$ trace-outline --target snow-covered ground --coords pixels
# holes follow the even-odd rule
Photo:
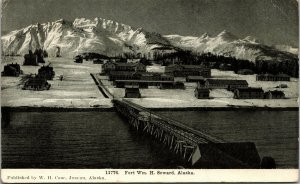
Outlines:
[[[1,106],[10,106],[15,107],[19,106],[42,107],[62,107],[77,108],[102,107],[104,108],[113,106],[110,100],[105,98],[98,89],[89,73],[96,73],[100,71],[101,66],[94,64],[90,61],[89,62],[85,61],[81,64],[74,63],[72,59],[60,58],[46,58],[46,65],[50,62],[53,67],[55,72],[55,76],[53,80],[48,81],[51,85],[50,90],[41,91],[21,90],[22,86],[19,85],[21,77],[1,77]],[[12,58],[5,58],[3,63],[1,61],[1,71],[3,71],[3,66],[7,63],[17,63],[21,64],[21,68],[25,74],[36,73],[41,66],[22,66],[23,57],[16,57]],[[63,75],[64,77],[63,81],[59,81],[58,75]]]
[[[112,107],[111,99],[104,98],[89,73],[99,73],[101,66],[85,61],[81,64],[74,63],[72,59],[60,58],[46,58],[47,63],[51,62],[56,74],[54,80],[48,82],[52,84],[49,91],[38,91],[22,90],[19,84],[20,77],[1,77],[1,106],[8,106],[55,107],[83,108],[96,107]],[[285,92],[287,99],[274,100],[264,99],[257,99],[243,100],[233,99],[233,93],[226,90],[220,89],[211,90],[210,95],[211,99],[197,99],[194,95],[194,90],[197,83],[185,83],[186,90],[161,90],[155,87],[151,87],[148,89],[141,89],[142,99],[128,99],[143,106],[151,108],[158,108],[211,107],[249,106],[250,107],[298,107],[297,101],[299,92],[298,89],[298,79],[292,78],[290,82],[264,82],[255,80],[255,75],[237,75],[230,71],[226,71],[212,70],[212,78],[235,79],[246,79],[251,87],[261,87],[265,90],[281,90]],[[112,82],[107,80],[107,77],[101,76],[102,82],[113,95],[120,98],[124,97],[124,89],[112,87]],[[21,66],[24,74],[37,73],[39,66]],[[15,57],[11,60],[6,60],[1,63],[1,72],[5,63],[9,63],[16,62],[22,65],[23,57]],[[164,72],[164,67],[156,65],[146,68],[150,72]],[[274,88],[280,84],[287,84],[289,88],[283,89]],[[58,75],[64,75],[63,81],[58,80]],[[182,78],[175,78],[175,80],[182,80]]]
[[[292,78],[290,82],[270,82],[256,81],[256,75],[241,75],[235,74],[231,71],[226,71],[212,70],[212,78],[233,79],[244,79],[248,81],[250,87],[262,87],[264,91],[271,90],[282,90],[286,95],[287,99],[279,99],[275,100],[265,99],[247,99],[245,100],[233,99],[233,93],[228,91],[224,89],[217,89],[211,90],[210,95],[211,99],[197,99],[194,95],[194,90],[196,86],[196,83],[185,83],[186,89],[184,90],[172,90],[174,89],[166,90],[161,90],[155,87],[151,87],[148,89],[140,89],[141,94],[143,98],[137,99],[128,99],[140,105],[151,108],[173,108],[196,107],[222,107],[239,106],[246,107],[244,106],[253,107],[298,107],[297,101],[299,92],[298,91],[298,79]],[[104,84],[112,94],[116,97],[124,97],[125,93],[124,89],[120,88],[116,88],[112,86],[112,82],[106,80],[102,80]],[[152,66],[147,69],[149,71],[164,71],[164,67],[158,66]],[[289,88],[283,89],[274,88],[280,84],[287,84]],[[175,78],[175,80],[181,80],[181,78]]]

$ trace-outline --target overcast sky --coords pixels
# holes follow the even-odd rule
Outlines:
[[[174,34],[199,36],[206,32],[213,36],[224,30],[226,30],[240,37],[244,37],[248,35],[256,37],[259,40],[270,45],[275,44],[286,44],[298,46],[298,4],[296,0],[6,0],[3,6],[2,13],[2,33],[21,28],[33,23],[53,21],[62,18],[73,21],[77,17],[91,18],[100,17],[113,20],[136,27],[142,27],[149,31],[154,31],[163,34]]]

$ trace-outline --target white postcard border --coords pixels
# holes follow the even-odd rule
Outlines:
[[[298,169],[2,169],[1,174],[2,182],[7,183],[101,183],[130,182],[205,182],[279,182],[298,182]]]

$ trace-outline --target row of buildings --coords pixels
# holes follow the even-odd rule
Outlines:
[[[144,64],[140,63],[122,63],[112,62],[108,62],[102,65],[102,69],[101,73],[104,74],[108,74],[112,71],[129,71],[142,72],[146,72],[146,66]]]
[[[165,67],[165,74],[171,75],[175,77],[180,77],[197,76],[201,76],[205,78],[210,78],[211,76],[211,70],[210,68],[203,65],[187,65],[173,64]]]
[[[201,81],[200,78],[197,82],[198,89],[199,88],[217,89],[227,89],[229,90],[237,88],[247,88],[248,86],[248,82],[245,80],[240,80],[222,79],[204,79],[204,77]]]
[[[159,88],[160,89],[185,89],[184,83],[183,82],[169,81],[157,81],[139,80],[116,80],[112,83],[118,88],[127,88],[132,87],[143,88],[147,88],[150,86],[155,86]]]
[[[146,66],[141,63],[115,63],[109,62],[102,65],[102,72],[101,70],[102,75],[107,75],[109,81],[113,81],[113,85],[114,85],[118,88],[131,88],[131,92],[135,88],[147,88],[150,86],[155,86],[161,89],[185,89],[183,82],[174,82],[174,76],[163,73],[159,73],[149,72],[146,71]]]
[[[256,88],[248,87],[246,88],[237,88],[233,90],[234,95],[233,98],[236,99],[284,99],[285,97],[285,96],[284,92],[280,91],[277,90],[264,92],[262,88]],[[196,98],[201,99],[209,99],[210,97],[210,89],[208,88],[201,88],[197,87],[194,92]]]
[[[233,92],[235,100],[236,99],[280,99],[285,98],[285,94],[281,91],[276,91],[278,90],[272,91],[264,92],[262,88],[257,88],[249,87],[248,82],[245,80],[239,80],[219,79],[204,79],[197,82],[197,86],[195,90],[195,95],[198,99],[209,98],[209,94],[211,89],[226,89],[232,92]]]
[[[174,81],[174,77],[172,76],[160,73],[146,72],[125,71],[112,71],[107,74],[108,76],[108,80],[112,81],[119,80],[141,80],[158,81]]]
[[[259,81],[290,81],[290,76],[285,74],[280,73],[280,74],[275,75],[271,74],[257,74],[256,76],[256,80]]]
[[[211,76],[211,69],[203,65],[185,65],[173,64],[168,66],[167,67],[166,65],[164,74],[176,77],[198,76],[201,76],[205,78],[210,78]],[[146,67],[144,64],[137,62],[139,63],[122,63],[112,62],[108,62],[104,64],[103,63],[101,73],[106,74],[107,74],[112,71],[129,71],[142,72],[146,72]]]

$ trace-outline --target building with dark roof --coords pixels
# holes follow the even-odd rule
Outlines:
[[[211,89],[225,89],[240,88],[244,88],[248,87],[248,82],[245,80],[239,80],[221,79],[206,79],[204,85],[204,87]]]
[[[135,80],[152,81],[174,81],[174,77],[172,76],[160,73],[144,72],[126,71],[110,71],[108,74],[109,79],[110,81],[119,80]]]
[[[139,88],[135,86],[130,86],[128,85],[125,89],[125,94],[124,98],[141,98],[141,94]]]
[[[173,64],[165,67],[165,73],[169,75],[172,75],[176,77],[180,77],[195,76],[202,76],[206,78],[212,77],[211,76],[211,69],[205,66],[201,65],[183,65]]]
[[[277,75],[276,76],[276,81],[290,81],[290,76],[286,74],[281,73]]]
[[[115,80],[113,84],[118,88],[123,88],[128,85],[131,86],[137,86],[140,88],[147,88],[150,86],[155,86],[160,88],[161,89],[184,89],[184,83],[180,82],[168,81],[162,81],[148,80],[150,81],[144,80]]]
[[[107,73],[111,71],[129,71],[142,72],[146,72],[146,66],[144,64],[140,63],[118,63],[108,62],[102,65],[102,73]]]
[[[201,76],[187,76],[186,78],[186,82],[201,82],[199,81],[204,82],[205,80],[205,78]]]
[[[174,76],[168,75],[161,73],[144,72],[143,72],[141,72],[140,75],[140,80],[156,81],[174,81]]]
[[[161,83],[160,81],[159,88],[162,89],[185,89],[184,83],[182,82],[177,82],[169,81],[171,82],[163,81]]]
[[[285,74],[281,74],[283,73],[277,75],[269,74],[259,74],[256,76],[256,80],[259,81],[290,81],[290,76]]]
[[[198,99],[209,99],[210,90],[207,88],[199,88],[197,87],[194,91],[195,97]]]
[[[285,97],[285,95],[283,91],[280,91],[276,90],[274,91],[269,91],[265,92],[264,96],[265,96],[266,99],[284,99]]]
[[[139,80],[141,76],[140,75],[140,74],[134,71],[110,71],[108,74],[108,76],[110,81],[121,80]]]
[[[250,87],[246,88],[236,88],[234,91],[234,98],[237,99],[263,99],[264,97],[264,92],[262,88],[253,88]]]

